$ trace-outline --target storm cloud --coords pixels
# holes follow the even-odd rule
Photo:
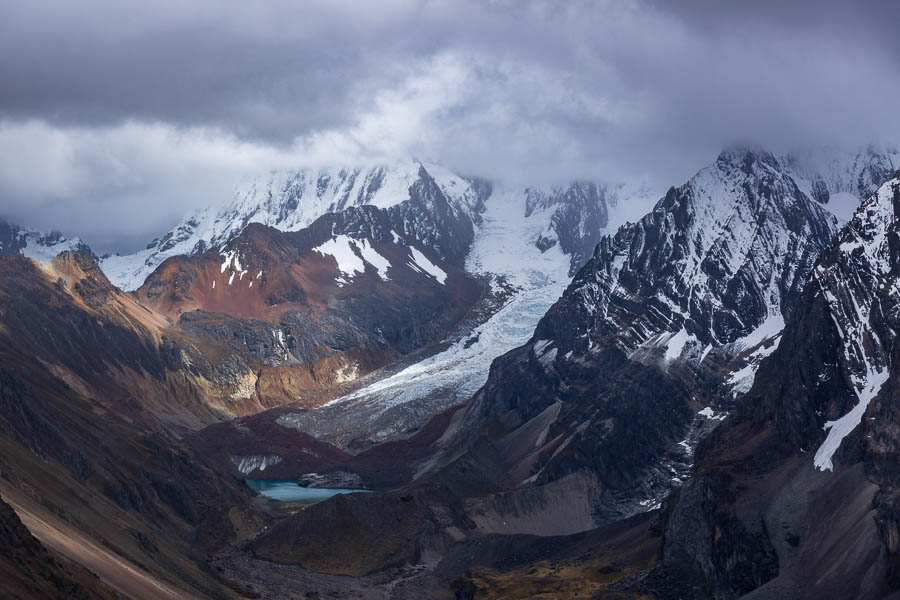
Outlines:
[[[236,181],[269,169],[339,162],[345,164],[405,156],[441,163],[466,173],[528,184],[587,178],[612,181],[641,177],[663,185],[679,183],[731,142],[748,139],[778,151],[798,144],[856,144],[900,140],[900,40],[894,32],[900,11],[893,3],[795,2],[586,2],[468,1],[298,2],[126,1],[40,2],[3,2],[0,14],[0,215],[27,225],[76,233],[101,250],[130,250],[171,226],[188,209],[228,198]]]

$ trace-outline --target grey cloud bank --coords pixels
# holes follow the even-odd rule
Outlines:
[[[900,12],[892,3],[764,2],[742,4],[694,2],[322,2],[217,3],[201,2],[4,2],[0,15],[0,215],[28,225],[76,233],[101,250],[130,250],[174,223],[187,209],[222,199],[240,178],[273,168],[411,155],[469,173],[525,183],[541,183],[588,177],[614,181],[638,175],[676,184],[734,140],[749,139],[776,149],[807,143],[857,144],[900,140],[895,108],[900,104],[900,43],[892,32]]]

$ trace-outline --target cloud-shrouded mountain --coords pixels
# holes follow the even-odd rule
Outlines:
[[[426,179],[433,180],[447,197],[455,213],[475,219],[485,191],[476,182],[466,181],[440,168],[430,166],[430,172],[416,162],[405,162],[387,166],[355,167],[289,172],[273,172],[266,177],[251,181],[237,191],[231,201],[220,206],[211,206],[190,215],[174,229],[152,243],[144,250],[133,255],[107,257],[102,263],[111,280],[124,289],[136,289],[157,266],[170,256],[196,254],[225,244],[238,234],[250,223],[258,223],[286,231],[295,231],[307,227],[321,215],[340,211],[352,206],[372,205],[381,208],[393,207],[410,198],[410,188]]]
[[[78,238],[69,238],[58,232],[40,232],[27,229],[0,219],[0,256],[15,254],[23,254],[30,258],[46,261],[66,250],[91,252],[90,248]]]
[[[900,167],[900,153],[892,146],[871,145],[862,149],[850,150],[831,146],[800,148],[784,156],[781,161],[788,169],[800,188],[808,195],[824,205],[844,223],[850,219],[862,199],[867,198]]]
[[[105,257],[101,264],[112,282],[127,290],[136,289],[157,266],[170,256],[195,254],[225,244],[251,223],[259,223],[285,231],[296,231],[307,227],[321,215],[341,211],[349,207],[368,205],[395,210],[409,200],[416,200],[426,182],[434,182],[439,193],[445,197],[455,217],[476,225],[493,188],[489,181],[464,177],[437,165],[402,161],[386,165],[326,168],[315,170],[279,171],[249,182],[237,190],[232,200],[219,206],[211,206],[191,214],[172,230],[149,244],[146,249],[132,255]],[[523,196],[525,218],[536,213],[546,213],[546,230],[532,241],[545,250],[557,244],[571,257],[573,271],[585,261],[609,223],[640,216],[643,205],[632,207],[625,201],[650,192],[637,186],[633,189],[594,183],[573,183],[564,187],[520,188],[515,192]],[[439,237],[448,237],[450,232],[437,229],[415,231],[414,216],[409,214],[411,220],[405,233],[414,233],[442,253],[442,258],[464,255],[471,241],[471,232],[456,239],[454,248],[439,248]],[[434,207],[423,205],[425,213]]]

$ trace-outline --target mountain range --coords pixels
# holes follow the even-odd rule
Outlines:
[[[41,593],[67,597],[299,597],[301,593],[401,598],[446,597],[739,598],[900,597],[896,572],[900,525],[895,473],[898,448],[895,363],[900,259],[900,155],[892,149],[802,149],[780,157],[752,145],[729,148],[684,183],[662,191],[638,182],[575,182],[559,187],[523,189],[415,161],[271,173],[243,185],[228,202],[195,212],[136,254],[98,257],[79,239],[0,224],[0,496],[0,526],[15,540],[1,557],[16,556],[2,581],[21,598]],[[313,487],[365,488],[296,510],[256,495],[242,480],[302,480]],[[109,560],[79,559],[101,553]]]

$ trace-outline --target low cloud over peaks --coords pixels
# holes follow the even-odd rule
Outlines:
[[[334,162],[356,162],[411,155],[473,174],[529,184],[590,177],[610,181],[641,177],[677,184],[733,140],[750,138],[774,149],[805,143],[859,144],[900,139],[894,113],[900,100],[899,46],[890,30],[898,15],[894,6],[763,2],[737,8],[728,3],[594,2],[318,2],[221,3],[203,2],[6,2],[0,9],[0,194],[2,215],[33,227],[61,227],[103,249],[132,249],[174,223],[188,208],[220,201],[242,177],[269,169]]]

